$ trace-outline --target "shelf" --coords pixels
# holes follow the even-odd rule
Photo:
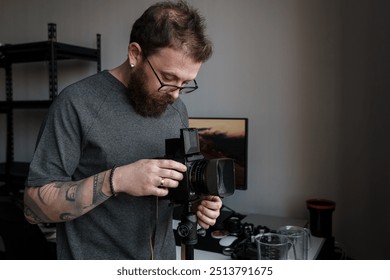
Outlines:
[[[100,57],[98,49],[89,48],[71,45],[49,40],[40,42],[19,44],[9,44],[0,47],[0,64],[3,68],[8,63],[14,64],[15,63],[35,62],[44,61],[51,61],[51,51],[55,51],[56,60],[79,59],[93,61],[97,61]]]
[[[55,23],[48,23],[48,40],[29,43],[15,44],[7,44],[0,46],[0,67],[5,69],[5,96],[0,103],[0,113],[6,114],[7,137],[6,142],[6,163],[0,163],[0,187],[2,180],[10,192],[23,187],[28,174],[29,163],[14,162],[14,120],[13,111],[16,109],[45,109],[49,108],[53,100],[58,94],[58,61],[75,59],[80,60],[92,61],[97,63],[97,71],[101,72],[101,35],[96,33],[96,49],[57,42],[57,31]],[[48,99],[42,100],[14,100],[13,95],[13,72],[12,67],[14,63],[47,62],[49,73],[49,94]]]
[[[52,102],[51,100],[33,100],[29,101],[14,101],[10,102],[6,101],[0,101],[0,113],[7,113],[7,109],[45,109],[49,108]]]
[[[28,174],[29,168],[29,163],[23,162],[12,162],[10,168],[10,184],[15,185],[21,186],[24,185],[26,179]],[[2,182],[6,181],[6,163],[0,163],[0,182]]]

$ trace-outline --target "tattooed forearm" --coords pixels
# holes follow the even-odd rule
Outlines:
[[[57,182],[44,185],[40,187],[27,187],[25,191],[25,215],[27,220],[32,223],[49,222],[59,222],[70,221],[83,215],[97,206],[109,198],[103,191],[103,186],[108,193],[108,187],[109,181],[105,171],[98,174],[76,182]]]

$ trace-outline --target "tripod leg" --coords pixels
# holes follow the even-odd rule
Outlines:
[[[192,245],[187,245],[183,243],[181,245],[181,259],[184,260],[194,260],[194,246]]]

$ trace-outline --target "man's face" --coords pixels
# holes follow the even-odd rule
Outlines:
[[[181,52],[170,48],[167,48],[147,58],[155,70],[156,75],[145,58],[133,70],[129,80],[128,88],[130,96],[136,111],[141,115],[147,117],[158,117],[167,110],[168,105],[173,104],[175,100],[179,97],[179,90],[174,91],[167,93],[157,91],[161,85],[156,76],[157,74],[162,82],[179,86],[183,86],[189,81],[195,79],[202,63],[195,62]]]

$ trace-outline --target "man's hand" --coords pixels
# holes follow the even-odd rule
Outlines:
[[[205,229],[207,229],[211,226],[215,225],[216,221],[220,214],[220,210],[222,206],[222,200],[217,196],[208,195],[210,196],[203,197],[199,205],[198,205],[196,213],[198,218],[198,222],[201,227]]]
[[[113,177],[113,184],[115,187],[117,192],[122,192],[134,196],[148,196],[150,195],[162,197],[167,195],[170,188],[174,188],[178,187],[179,183],[183,178],[183,174],[186,170],[186,166],[183,164],[173,160],[163,159],[143,159],[127,165],[121,166],[117,168]]]

